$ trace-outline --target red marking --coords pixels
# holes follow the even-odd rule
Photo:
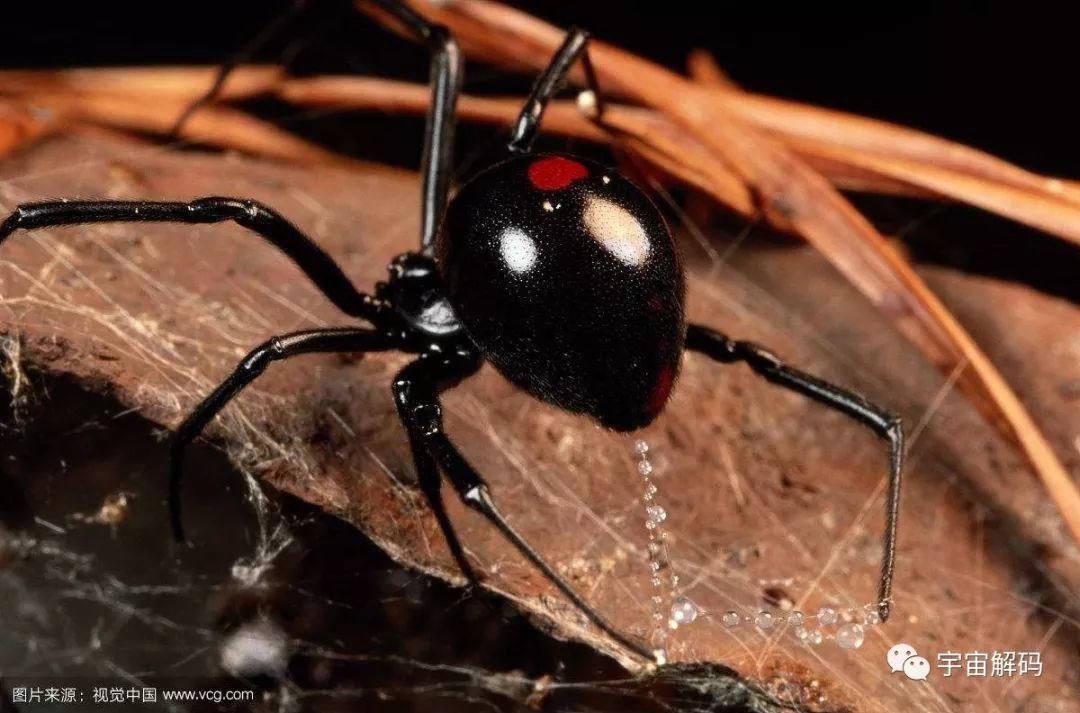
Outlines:
[[[655,382],[649,394],[646,405],[648,415],[654,415],[658,414],[665,404],[670,394],[673,385],[675,372],[674,368],[668,365],[663,365],[660,370]]]
[[[540,159],[530,164],[527,171],[528,179],[537,190],[548,191],[563,189],[570,185],[574,181],[588,177],[588,170],[584,165],[576,161],[562,157],[555,156]]]

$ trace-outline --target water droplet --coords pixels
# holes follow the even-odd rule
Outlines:
[[[643,476],[649,476],[653,471],[653,467],[651,463],[647,460],[640,460],[637,467],[639,473]]]
[[[657,494],[658,490],[657,486],[651,482],[646,486],[645,491],[646,496],[653,496]]]
[[[651,540],[648,544],[648,551],[651,556],[656,556],[660,554],[662,550],[661,545],[657,542]]]
[[[637,440],[634,444],[634,452],[640,455],[643,455],[649,451],[649,446],[647,442],[643,440]]]
[[[658,524],[663,522],[667,519],[667,514],[663,507],[656,505],[652,505],[647,507],[646,508],[646,514],[649,522],[652,522]]]
[[[807,635],[805,641],[811,645],[820,645],[823,640],[823,636],[820,630],[811,630]]]
[[[763,630],[769,630],[775,625],[775,618],[773,614],[767,611],[759,611],[756,615],[754,621],[756,628]]]
[[[879,611],[875,605],[868,605],[865,609],[863,617],[864,624],[871,626],[880,624],[882,620]]]
[[[864,631],[861,625],[854,623],[848,623],[839,627],[836,633],[836,641],[838,646],[845,649],[857,649],[862,646],[864,639]]]
[[[798,626],[794,628],[795,636],[801,641],[805,641],[809,637],[810,633],[807,629],[802,626]]]
[[[678,625],[684,625],[693,622],[697,617],[699,613],[699,609],[695,603],[687,597],[679,596],[673,603],[671,611],[671,620]]]
[[[658,577],[655,576],[650,579],[652,586],[656,587],[660,587],[662,584],[662,580]]]
[[[817,616],[817,620],[820,625],[831,625],[836,623],[837,619],[837,611],[830,607],[824,606],[819,609]]]
[[[804,623],[804,618],[803,614],[799,611],[792,611],[788,616],[788,622],[790,626],[797,628],[803,627]]]
[[[741,621],[740,615],[736,611],[730,610],[723,614],[721,620],[724,626],[731,628],[737,627]]]

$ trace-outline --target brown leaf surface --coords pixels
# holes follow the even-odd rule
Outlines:
[[[1076,698],[1075,663],[1080,556],[1053,521],[1053,507],[1041,488],[1021,487],[1023,464],[882,318],[812,250],[748,242],[726,264],[687,241],[692,318],[769,345],[795,363],[899,409],[914,429],[902,520],[895,618],[871,631],[863,649],[803,648],[788,631],[767,636],[720,626],[720,612],[760,605],[765,589],[779,588],[809,612],[824,602],[856,607],[872,599],[877,572],[885,459],[882,446],[864,430],[754,378],[745,368],[723,368],[690,355],[669,410],[645,435],[653,449],[675,567],[688,594],[711,614],[670,636],[671,659],[723,661],[775,692],[810,702],[809,710],[925,711],[1054,705],[1065,711]],[[69,374],[170,427],[250,349],[272,333],[342,321],[281,256],[233,226],[100,225],[19,234],[0,249],[3,330],[20,338],[21,361],[13,365]],[[589,599],[626,631],[647,636],[651,625],[640,482],[634,472],[630,441],[531,400],[488,368],[447,396],[448,430],[488,478],[511,519]],[[433,521],[412,486],[413,472],[388,389],[405,356],[379,355],[357,359],[312,356],[274,367],[218,421],[209,434],[241,466],[360,527],[396,559],[442,577],[457,578]],[[388,258],[413,245],[417,231],[417,183],[413,175],[377,167],[356,171],[287,169],[236,157],[176,155],[136,144],[87,138],[54,139],[2,164],[1,207],[48,196],[177,198],[206,194],[237,194],[266,200],[313,234],[362,286],[381,278]],[[1048,423],[1048,437],[1075,469],[1080,461],[1072,440],[1080,428],[1076,403],[1080,317],[1072,306],[1021,288],[935,269],[926,275]],[[536,614],[560,636],[578,638],[622,658],[479,520],[454,502],[450,511],[489,586]],[[882,656],[899,639],[930,656],[939,651],[1041,650],[1044,675],[999,679],[933,678],[923,685],[889,675]],[[212,548],[215,533],[194,531],[195,543]]]

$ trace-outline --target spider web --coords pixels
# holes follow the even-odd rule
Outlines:
[[[858,652],[801,645],[790,632],[722,627],[721,612],[762,606],[766,592],[810,613],[823,603],[855,608],[873,599],[879,556],[885,449],[861,429],[736,369],[689,357],[669,413],[647,431],[674,569],[704,616],[667,636],[668,658],[685,664],[645,683],[591,648],[549,636],[550,627],[614,654],[518,558],[452,502],[469,553],[508,599],[450,588],[428,574],[455,577],[412,483],[408,452],[393,420],[388,385],[402,357],[322,358],[277,366],[219,419],[212,433],[230,461],[205,446],[192,456],[187,502],[194,550],[170,546],[162,520],[164,453],[151,423],[172,424],[250,348],[272,334],[334,321],[334,315],[286,262],[237,229],[223,226],[97,226],[23,234],[3,247],[4,350],[13,417],[3,443],[4,491],[19,494],[6,509],[0,596],[5,622],[0,670],[5,678],[95,676],[125,681],[221,681],[225,666],[263,680],[271,710],[328,709],[360,701],[370,710],[529,710],[723,710],[787,705],[807,709],[1010,710],[1037,704],[1067,711],[1075,685],[1077,551],[1058,531],[1050,506],[1017,459],[950,388],[817,258],[805,250],[684,212],[672,201],[691,275],[691,317],[769,346],[810,371],[862,390],[902,412],[911,432],[894,621],[872,629]],[[446,397],[450,432],[492,484],[512,518],[588,598],[635,635],[652,636],[641,492],[629,441],[537,404],[488,371]],[[417,230],[413,177],[386,169],[316,176],[229,157],[179,157],[158,148],[95,137],[54,140],[5,166],[0,206],[52,196],[169,197],[219,193],[260,197],[311,231],[363,286],[379,278],[387,258],[411,245]],[[902,639],[929,656],[940,651],[1038,650],[1043,653],[1043,677],[910,680],[888,673],[883,653]],[[931,270],[934,284],[972,316],[987,302],[1010,303],[1041,323],[1077,324],[1074,308],[1023,289]],[[1036,375],[1043,369],[1075,380],[1077,347],[1066,335],[1043,364],[1013,367],[1024,396],[1052,408]],[[268,480],[291,494],[268,500],[231,466]],[[1074,408],[1049,432],[1055,443],[1071,444],[1077,430]],[[351,528],[323,511],[357,522],[400,568]],[[685,666],[698,659],[733,667],[755,687],[719,668]],[[120,493],[128,504],[115,524],[106,524]]]

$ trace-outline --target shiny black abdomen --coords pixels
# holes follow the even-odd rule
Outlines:
[[[613,171],[591,161],[563,155],[525,155],[495,165],[464,185],[449,205],[435,253],[453,308],[486,358],[508,379],[545,401],[568,410],[589,414],[608,427],[625,431],[650,423],[664,406],[676,378],[685,335],[684,278],[671,235],[660,212],[642,191]]]

